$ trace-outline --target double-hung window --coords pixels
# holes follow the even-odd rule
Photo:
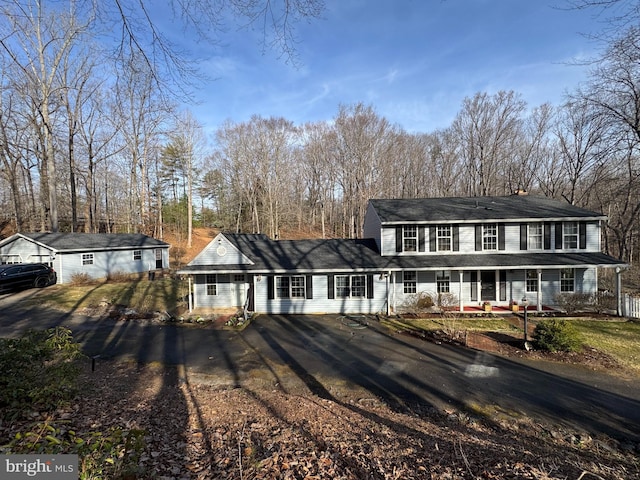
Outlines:
[[[140,261],[142,258],[142,251],[140,250],[134,250],[133,253],[133,260],[136,261]]]
[[[450,271],[438,271],[436,274],[436,284],[438,293],[450,293]]]
[[[534,293],[538,291],[538,275],[536,270],[526,270],[526,292]]]
[[[305,298],[305,276],[277,276],[275,279],[275,290],[277,298]]]
[[[497,224],[483,224],[482,227],[482,242],[483,250],[498,250],[498,231]]]
[[[216,274],[206,274],[205,279],[206,291],[206,295],[209,296],[213,296],[217,295],[217,278]]]
[[[92,253],[88,253],[90,254],[82,254],[82,265],[92,265],[94,262],[94,254]]]
[[[403,229],[403,251],[408,252],[417,252],[418,239],[417,226],[404,226]]]
[[[451,226],[437,226],[436,233],[437,251],[452,251],[452,230]]]
[[[529,250],[541,250],[543,247],[543,225],[540,223],[529,223],[528,226],[528,233],[527,244]]]
[[[578,222],[564,222],[563,225],[563,249],[574,249],[578,248]]]
[[[575,284],[575,270],[572,268],[565,268],[560,271],[560,288],[561,292],[574,292]]]
[[[366,290],[366,275],[337,275],[335,278],[335,294],[336,298],[365,298],[367,293]]]
[[[417,271],[403,271],[403,278],[404,294],[415,294],[417,291]]]

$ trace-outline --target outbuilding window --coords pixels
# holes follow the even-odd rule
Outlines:
[[[142,258],[142,251],[140,250],[134,250],[133,253],[133,260],[136,261],[140,261]]]
[[[93,253],[89,253],[87,254],[82,254],[82,265],[92,265],[94,262],[94,255]]]

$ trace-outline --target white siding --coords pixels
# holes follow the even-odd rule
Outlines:
[[[425,228],[425,236],[426,252],[396,253],[396,227],[382,227],[380,236],[382,244],[381,252],[384,256],[407,255],[440,255],[444,253],[459,254],[466,254],[521,253],[529,253],[533,251],[539,253],[570,252],[600,252],[600,227],[598,223],[594,222],[587,223],[587,241],[585,250],[577,248],[569,250],[555,247],[555,235],[556,223],[550,224],[551,249],[543,250],[530,250],[526,251],[520,250],[520,222],[514,223],[504,223],[504,250],[475,251],[475,224],[459,224],[459,250],[447,252],[429,252],[429,228],[421,225],[418,228]]]
[[[190,265],[220,265],[243,264],[251,264],[250,260],[244,255],[232,244],[228,240],[223,234],[218,234],[190,263]]]
[[[51,250],[26,239],[19,237],[13,241],[1,247],[0,248],[0,255],[7,255],[18,256],[21,260],[22,263],[36,263],[48,261],[51,254]]]
[[[133,248],[129,250],[119,250],[57,254],[54,264],[54,268],[58,275],[58,283],[67,283],[71,281],[73,276],[77,274],[86,274],[93,278],[102,278],[115,273],[143,273],[156,269],[155,249],[147,249]],[[83,265],[82,255],[93,254],[93,264]],[[163,265],[168,268],[168,248],[162,248]],[[141,260],[134,260],[134,250],[141,250]]]
[[[249,287],[249,283],[245,282],[235,282],[232,274],[215,274],[216,295],[207,295],[207,290],[206,275],[195,275],[193,285],[196,307],[213,308],[240,308],[243,306],[247,291]]]
[[[273,314],[286,313],[303,313],[307,314],[328,313],[377,313],[386,312],[387,294],[387,283],[385,278],[381,279],[379,274],[373,274],[374,298],[344,299],[337,298],[333,299],[328,298],[328,275],[313,275],[313,299],[268,299],[268,282],[266,276],[255,283],[255,311],[259,313],[269,313]]]

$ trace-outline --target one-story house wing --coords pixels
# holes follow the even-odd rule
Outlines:
[[[390,259],[380,256],[374,241],[366,239],[274,240],[262,234],[239,234],[219,233],[198,256],[178,273],[188,275],[192,281],[191,308],[245,308],[250,311],[269,313],[383,312],[387,310],[388,277],[384,272],[388,270]]]
[[[169,267],[169,244],[142,234],[36,233],[18,233],[0,241],[0,263],[46,263],[56,270],[58,283],[69,283],[75,274],[85,274],[93,278],[102,278],[114,273],[136,273],[153,272]]]

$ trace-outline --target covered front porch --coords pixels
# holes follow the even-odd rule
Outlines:
[[[579,301],[585,302],[584,298],[598,298],[598,266],[582,265],[573,265],[569,267],[561,265],[546,266],[542,268],[538,265],[528,265],[511,268],[502,266],[489,268],[482,265],[474,268],[461,268],[446,270],[424,268],[420,270],[409,270],[389,273],[389,300],[390,312],[398,312],[409,307],[424,307],[426,302],[422,302],[423,298],[431,299],[431,305],[462,313],[522,313],[526,307],[528,312],[551,312],[564,310],[570,301]],[[617,268],[614,295],[619,307],[619,290],[621,269]]]
[[[466,305],[459,311],[462,313],[467,313],[471,314],[476,313],[511,314],[518,313],[522,314],[525,310],[525,305],[482,305],[474,306]],[[552,312],[559,311],[551,306],[542,305],[539,311],[536,305],[527,305],[526,308],[528,312]]]

